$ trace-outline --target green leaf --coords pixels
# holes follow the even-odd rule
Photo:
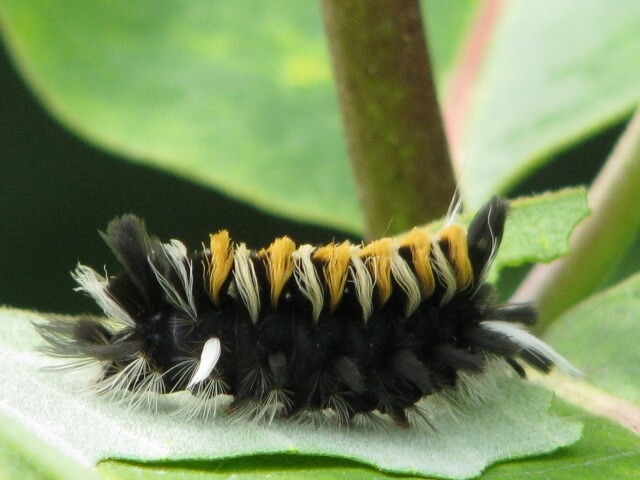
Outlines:
[[[91,480],[99,478],[95,470],[79,463],[70,456],[69,447],[62,451],[48,443],[50,438],[39,438],[30,431],[38,426],[31,424],[31,418],[20,418],[20,413],[12,410],[7,411],[7,406],[3,405],[3,412],[0,416],[0,478],[27,480],[31,479],[38,480],[70,480],[74,479]]]
[[[496,191],[505,191],[554,153],[621,119],[635,108],[640,98],[640,63],[635,60],[640,57],[640,0],[619,1],[614,8],[602,1],[561,2],[544,0],[536,2],[534,9],[528,2],[508,2],[504,4],[503,17],[493,39],[493,46],[487,58],[483,74],[476,88],[476,101],[466,129],[465,162],[463,181],[465,195],[475,206]]]
[[[424,406],[437,433],[427,428],[402,429],[389,425],[387,429],[358,428],[347,430],[329,426],[316,429],[283,421],[266,426],[243,423],[229,423],[223,415],[211,421],[189,420],[169,415],[176,407],[177,398],[162,399],[157,414],[108,402],[103,398],[78,395],[67,376],[37,370],[53,361],[33,351],[40,342],[30,322],[39,317],[4,309],[0,323],[0,346],[3,362],[0,372],[0,411],[10,415],[20,422],[29,419],[25,426],[63,451],[71,449],[83,464],[92,464],[107,458],[143,461],[160,460],[210,460],[262,454],[299,454],[350,459],[388,471],[461,478],[479,474],[487,466],[498,461],[549,452],[575,441],[580,437],[581,425],[547,414],[552,393],[537,386],[503,375],[496,376],[497,388],[488,390],[486,400],[480,404],[469,405],[462,413],[463,421],[434,396]]]
[[[577,224],[589,214],[589,208],[587,202],[586,190],[582,188],[570,188],[537,196],[518,199],[513,201],[505,229],[504,239],[500,247],[496,262],[500,268],[507,266],[517,266],[525,263],[548,262],[569,253],[569,236]]]
[[[640,406],[640,385],[638,373],[640,369],[640,273],[625,281],[584,301],[566,313],[549,328],[546,334],[547,339],[585,371],[591,384]]]
[[[546,480],[550,478],[556,480],[571,479],[598,480],[608,477],[619,479],[636,478],[640,459],[640,439],[625,429],[605,419],[588,414],[557,399],[551,407],[554,413],[580,420],[584,425],[583,437],[581,441],[567,448],[546,456],[502,463],[489,468],[480,479],[503,479],[524,478],[532,480]],[[246,463],[237,460],[214,462],[196,469],[186,465],[179,466],[161,465],[133,465],[114,462],[106,462],[100,465],[99,470],[119,478],[131,478],[133,473],[142,480],[177,478],[184,479],[216,478],[253,479],[259,478],[280,479],[350,478],[361,479],[399,478],[395,476],[388,476],[353,463],[340,461],[328,462],[323,468],[319,468],[315,460],[307,458],[285,457],[274,458],[262,457]]]
[[[379,480],[383,478],[398,478],[398,475],[386,475],[377,470],[352,461],[336,459],[294,455],[270,455],[199,463],[195,462],[148,464],[138,464],[108,461],[99,464],[98,469],[105,477],[114,479],[126,479],[135,478],[140,480],[169,479],[191,480],[208,479],[217,480],[221,479],[248,480],[264,479],[275,480],[315,480],[320,478],[324,480],[345,479]]]
[[[346,157],[319,9],[306,3],[281,1],[244,3],[189,0],[162,2],[135,0],[118,5],[106,0],[88,2],[29,0],[1,0],[0,23],[9,46],[26,78],[46,105],[65,125],[97,145],[119,152],[127,158],[167,169],[275,211],[353,230],[361,228],[357,201]]]
[[[555,401],[551,410],[555,413],[565,415],[583,422],[584,429],[581,441],[552,455],[496,465],[487,470],[481,478],[485,480],[493,479],[562,480],[600,480],[604,478],[621,479],[637,479],[640,460],[640,438],[627,430],[601,417],[590,415],[579,409],[560,401]]]

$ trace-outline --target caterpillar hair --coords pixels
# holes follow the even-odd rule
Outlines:
[[[131,395],[135,402],[172,392],[187,391],[194,397],[185,409],[187,416],[210,411],[212,399],[221,394],[233,396],[228,412],[237,418],[266,419],[332,412],[339,424],[349,424],[356,415],[378,411],[406,426],[408,412],[421,398],[459,386],[461,379],[482,375],[493,363],[505,363],[524,378],[524,364],[546,373],[555,365],[569,374],[579,374],[569,362],[518,324],[534,324],[537,313],[530,303],[499,304],[485,276],[502,240],[509,202],[495,197],[476,214],[467,231],[453,220],[433,235],[416,227],[402,239],[383,238],[364,245],[333,243],[323,246],[297,245],[288,237],[278,238],[264,250],[249,250],[244,243],[234,244],[225,230],[210,236],[209,246],[191,254],[177,239],[165,244],[147,233],[144,222],[131,214],[114,219],[102,236],[124,269],[116,276],[104,278],[88,266],[79,265],[73,273],[79,289],[91,296],[105,313],[106,318],[80,317],[71,321],[54,317],[37,326],[49,354],[73,360],[70,365],[98,364],[100,373],[92,388],[115,397]]]

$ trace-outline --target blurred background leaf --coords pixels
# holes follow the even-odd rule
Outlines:
[[[463,148],[464,156],[463,186],[466,197],[476,206],[494,192],[507,190],[566,148],[581,143],[625,119],[636,107],[640,99],[640,64],[631,59],[640,57],[640,4],[637,0],[623,0],[613,8],[597,0],[557,2],[547,0],[536,3],[535,8],[526,2],[509,2],[505,4],[482,75],[477,83]],[[592,153],[587,153],[580,161],[580,167],[588,169]]]

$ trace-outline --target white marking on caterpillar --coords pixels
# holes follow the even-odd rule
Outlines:
[[[111,295],[108,290],[108,280],[100,275],[93,269],[84,265],[78,264],[77,268],[72,272],[72,276],[79,286],[75,290],[84,292],[91,296],[107,316],[117,322],[130,327],[136,327],[135,321],[130,316]]]
[[[250,257],[250,252],[243,242],[236,247],[234,258],[234,277],[238,292],[248,311],[252,322],[256,324],[258,320],[260,309],[260,302],[259,287],[254,265]]]
[[[432,266],[433,269],[441,283],[445,288],[445,292],[441,300],[440,304],[443,305],[447,304],[453,297],[457,290],[457,283],[455,273],[439,244],[439,238],[434,236],[431,240],[431,253],[433,257]]]
[[[483,328],[504,335],[540,359],[550,361],[556,365],[565,373],[572,376],[583,376],[584,374],[550,346],[533,335],[514,324],[501,321],[485,321],[480,323]]]
[[[419,283],[417,278],[409,266],[401,256],[398,251],[398,245],[394,244],[390,260],[391,271],[394,278],[407,298],[404,312],[406,317],[410,316],[418,307],[422,301]]]
[[[218,362],[221,354],[221,344],[219,339],[215,337],[212,337],[205,342],[200,358],[197,369],[190,380],[187,389],[191,390],[196,385],[208,378]]]
[[[363,320],[366,324],[372,314],[373,308],[372,297],[374,284],[370,274],[363,261],[358,254],[360,247],[352,245],[351,250],[350,264],[349,269],[351,280],[354,286],[357,298],[362,308],[363,314]]]
[[[313,318],[316,323],[318,320],[323,306],[324,296],[324,292],[317,272],[311,260],[311,255],[314,249],[312,245],[306,244],[300,246],[292,255],[295,261],[294,274],[295,279],[298,286],[307,299],[311,302]]]
[[[171,240],[170,243],[161,245],[164,254],[173,269],[177,274],[183,291],[184,296],[176,289],[175,285],[162,275],[148,256],[148,261],[153,271],[155,276],[170,302],[193,321],[197,321],[197,312],[193,295],[193,267],[192,262],[188,257],[186,248],[183,243],[177,240]]]

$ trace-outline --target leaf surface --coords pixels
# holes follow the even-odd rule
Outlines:
[[[534,9],[528,2],[506,2],[481,78],[475,88],[475,100],[466,130],[463,182],[465,196],[476,206],[493,193],[507,190],[555,153],[622,119],[635,108],[640,98],[640,43],[640,0],[624,0],[617,3],[615,8],[597,0],[557,2],[553,0],[537,1]]]
[[[189,420],[168,414],[177,407],[171,399],[161,403],[157,414],[109,402],[105,399],[78,394],[67,376],[38,370],[52,361],[35,353],[39,340],[30,322],[38,318],[15,311],[4,310],[0,324],[0,345],[3,368],[0,372],[0,382],[3,386],[0,399],[1,411],[18,419],[28,419],[27,427],[63,451],[70,451],[86,466],[107,458],[143,461],[224,459],[246,455],[291,453],[352,459],[388,471],[461,478],[479,474],[487,466],[497,461],[548,452],[578,440],[581,425],[546,414],[552,397],[549,391],[510,377],[498,376],[498,386],[483,404],[470,407],[460,418],[434,400],[424,406],[438,434],[427,428],[400,429],[389,424],[386,430],[368,428],[340,429],[330,426],[315,429],[283,421],[268,426],[228,422],[223,415],[211,421]]]
[[[637,274],[605,291],[591,297],[570,310],[551,326],[546,334],[546,338],[560,349],[580,367],[585,370],[590,383],[606,391],[629,401],[640,407],[640,274]]]
[[[561,480],[590,479],[597,480],[608,477],[619,479],[633,479],[637,477],[640,454],[640,439],[625,429],[605,419],[594,416],[560,401],[555,400],[551,412],[579,420],[584,424],[583,438],[571,447],[562,449],[553,454],[511,462],[505,462],[491,467],[481,475],[480,479],[519,479],[546,480],[550,478]],[[332,479],[345,478],[364,479],[399,478],[348,462],[338,461],[326,461],[319,465],[316,459],[289,457],[261,457],[248,462],[236,460],[217,462],[207,465],[201,465],[199,469],[192,465],[133,465],[114,462],[106,462],[100,465],[99,470],[119,479],[131,478],[133,474],[142,480],[181,478],[187,480],[205,478],[225,478],[244,479],[263,478],[288,480],[295,478],[309,479],[322,478]]]
[[[638,477],[640,460],[640,438],[627,430],[606,419],[588,414],[584,411],[560,401],[556,401],[552,409],[553,413],[561,413],[584,423],[583,438],[575,444],[552,455],[496,465],[485,472],[481,479],[512,479],[545,480],[551,478],[555,480],[599,480],[603,478],[634,479]]]

